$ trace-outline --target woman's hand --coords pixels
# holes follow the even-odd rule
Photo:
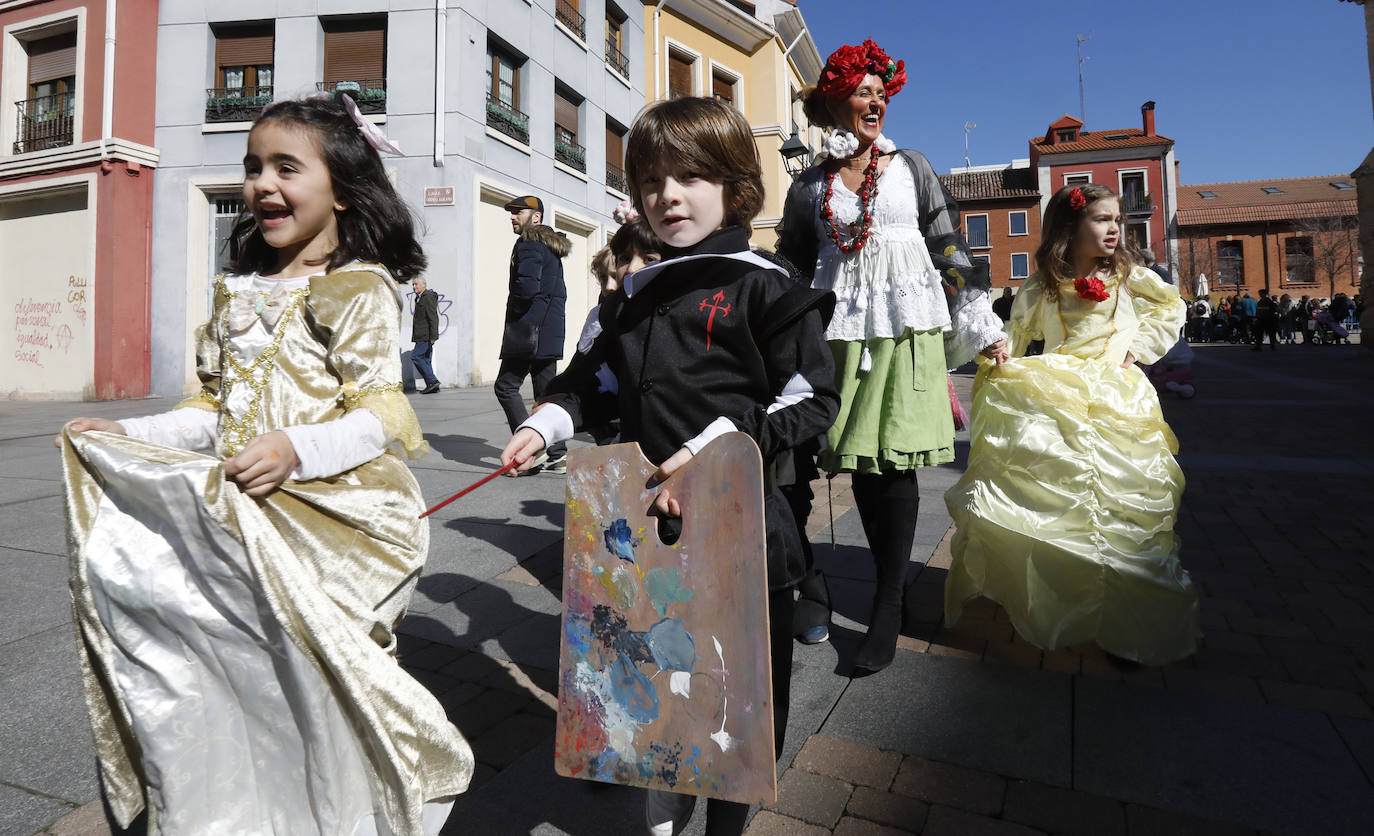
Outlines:
[[[298,457],[287,434],[279,430],[257,436],[250,441],[239,454],[224,461],[224,473],[236,481],[248,496],[263,497],[273,491],[285,481],[298,463]]]
[[[1136,358],[1129,350],[1120,368],[1127,368],[1131,366],[1136,362]]]
[[[1006,340],[1000,338],[999,340],[981,350],[980,354],[992,360],[999,366],[1004,364],[1011,359]]]
[[[684,446],[677,451],[658,468],[648,481],[647,487],[651,488],[662,483],[692,458],[693,454],[690,449]],[[655,498],[653,507],[662,515],[670,517],[681,517],[681,507],[677,500],[673,498],[667,488],[659,489]]]
[[[531,428],[526,427],[517,430],[500,454],[501,463],[503,467],[516,461],[517,465],[515,470],[507,471],[506,476],[514,477],[530,468],[534,460],[545,448],[545,441],[539,433]]]
[[[74,432],[99,431],[122,435],[127,435],[126,430],[120,423],[106,419],[79,417],[69,422],[66,428]],[[54,436],[54,445],[60,449],[62,445],[62,432]]]

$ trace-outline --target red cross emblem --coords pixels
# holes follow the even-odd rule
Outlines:
[[[728,303],[721,305],[725,300],[724,291],[717,291],[714,296],[701,300],[699,310],[711,309],[706,327],[706,347],[708,351],[711,345],[711,333],[714,317],[718,312],[723,317],[730,313],[731,307]]]

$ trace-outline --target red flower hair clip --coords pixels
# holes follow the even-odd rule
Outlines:
[[[1081,210],[1086,204],[1086,198],[1078,187],[1074,187],[1069,192],[1069,204],[1072,210]]]
[[[849,97],[867,74],[878,75],[883,81],[886,95],[890,98],[900,91],[908,79],[903,61],[893,59],[871,39],[867,39],[860,45],[846,45],[839,48],[830,55],[817,83],[817,87],[827,99],[837,100]]]
[[[1080,298],[1096,302],[1100,302],[1110,298],[1110,294],[1106,289],[1104,284],[1100,279],[1084,277],[1074,280],[1074,289]]]

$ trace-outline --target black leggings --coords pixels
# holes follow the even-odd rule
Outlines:
[[[853,474],[852,482],[855,501],[876,566],[877,580],[875,603],[900,603],[908,564],[913,546],[920,499],[919,486],[915,470],[884,471],[879,474]]]

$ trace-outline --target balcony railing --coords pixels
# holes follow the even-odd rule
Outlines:
[[[263,108],[273,101],[273,86],[246,86],[227,88],[207,88],[207,99],[205,113],[206,123],[221,122],[250,121],[254,119],[262,112]]]
[[[555,160],[577,170],[585,173],[585,148],[577,143],[562,139],[556,139],[554,145],[554,156]]]
[[[495,96],[488,94],[486,109],[486,119],[487,125],[527,145],[529,141],[529,119],[528,115]]]
[[[51,95],[16,102],[17,114],[16,140],[13,146],[13,153],[18,154],[70,145],[73,141],[75,95],[69,92]]]
[[[628,184],[624,170],[618,166],[607,162],[605,183],[607,187],[615,190],[624,194],[628,194]]]
[[[360,80],[317,82],[317,90],[331,93],[338,92],[348,93],[363,114],[385,114],[387,96],[385,79],[358,79]]]
[[[619,48],[615,41],[608,38],[606,44],[606,62],[610,64],[618,73],[628,78],[629,72],[629,62],[628,58]]]
[[[576,5],[568,0],[556,0],[555,13],[557,21],[575,33],[578,38],[585,40],[585,19]]]
[[[1144,194],[1129,192],[1123,196],[1122,201],[1125,212],[1129,214],[1148,214],[1154,211],[1153,197],[1149,194]]]

